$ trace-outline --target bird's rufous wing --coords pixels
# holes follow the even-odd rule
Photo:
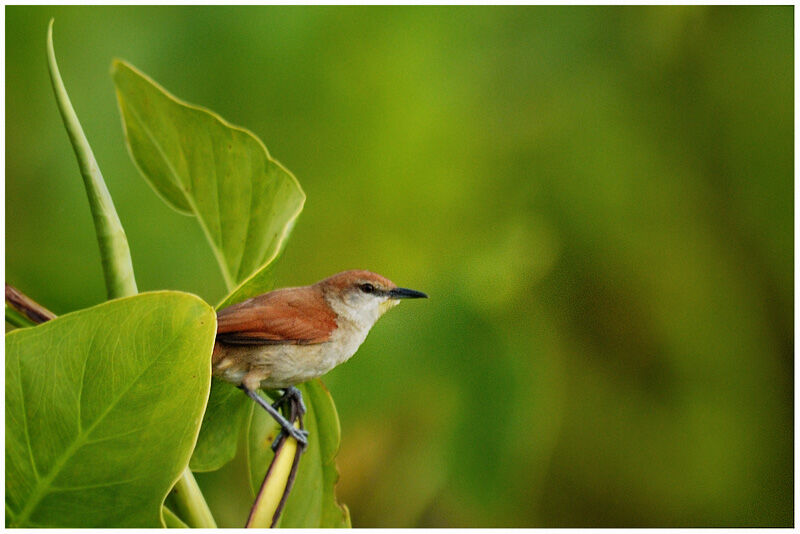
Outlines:
[[[310,344],[327,342],[337,326],[335,314],[326,303],[321,291],[316,286],[274,291],[231,306],[219,311],[217,315],[218,322],[217,341],[226,344],[248,345],[269,344]]]

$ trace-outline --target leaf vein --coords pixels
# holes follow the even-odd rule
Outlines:
[[[24,430],[28,452],[29,457],[37,482],[41,479],[33,454],[28,425],[27,403],[25,401],[22,378],[21,359],[17,356],[17,361],[18,377],[20,392],[20,397],[22,401],[23,415],[23,422]]]
[[[132,483],[144,479],[144,477],[135,477],[130,479],[118,480],[94,484],[90,484],[78,486],[62,487],[57,487],[51,486],[50,492],[66,492],[109,487]]]

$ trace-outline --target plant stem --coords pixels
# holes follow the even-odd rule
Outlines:
[[[283,439],[275,454],[266,474],[252,508],[245,528],[271,528],[276,523],[287,493],[290,488],[289,484],[292,471],[296,469],[297,460],[298,444],[294,439]]]
[[[190,470],[187,467],[183,472],[173,488],[171,495],[171,501],[176,510],[177,515],[190,527],[195,528],[218,528],[199,487]]]
[[[167,528],[189,528],[187,524],[182,521],[175,513],[166,506],[162,506],[162,513],[164,520],[164,522]]]
[[[77,158],[92,213],[100,251],[108,298],[111,299],[138,294],[127,238],[95,158],[69,98],[58,68],[53,47],[53,18],[48,25],[47,44],[47,54],[50,77],[60,113]],[[180,512],[190,526],[216,528],[215,522],[190,470],[187,465],[174,489]]]
[[[127,239],[112,200],[90,146],[70,101],[56,62],[52,39],[53,19],[48,25],[47,44],[47,54],[50,77],[60,113],[69,136],[81,171],[93,218],[102,261],[108,298],[112,299],[137,294],[137,289]]]
[[[304,450],[294,438],[282,434],[277,448],[252,507],[245,528],[274,528],[277,524],[284,506],[294,484],[300,458]],[[293,401],[286,415],[294,423],[295,427],[302,429],[304,425],[297,403]]]

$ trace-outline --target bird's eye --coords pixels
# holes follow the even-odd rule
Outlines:
[[[370,283],[365,283],[360,285],[360,289],[365,293],[373,293],[375,289],[375,287]]]

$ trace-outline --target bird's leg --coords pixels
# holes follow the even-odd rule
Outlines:
[[[306,413],[306,408],[303,401],[302,394],[299,389],[293,386],[284,389],[283,395],[271,405],[278,410],[283,405],[291,400],[295,403],[298,408],[299,414],[302,415]]]
[[[278,409],[285,405],[288,406],[288,413],[285,411],[289,421],[294,421],[299,418],[302,427],[302,415],[306,413],[306,408],[304,404],[300,390],[293,386],[283,389],[283,395],[272,404],[273,408]],[[280,444],[282,438],[285,434],[281,431],[270,446],[275,452]]]
[[[280,412],[264,399],[254,390],[247,387],[242,383],[239,387],[252,399],[265,410],[278,422],[281,427],[281,433],[286,434],[291,436],[303,447],[307,446],[308,431],[299,429],[280,414]]]

